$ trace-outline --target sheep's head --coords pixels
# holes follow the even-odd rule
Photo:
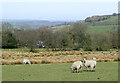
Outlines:
[[[83,63],[87,62],[86,61],[86,58],[84,58]]]
[[[96,60],[96,58],[93,58],[93,60]]]

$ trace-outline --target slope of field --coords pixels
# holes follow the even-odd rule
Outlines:
[[[63,25],[59,26],[55,26],[51,27],[53,31],[54,30],[55,31],[60,30],[67,27],[70,27],[72,25]]]
[[[72,64],[71,63],[67,63],[51,64],[45,64],[29,65],[12,65],[6,66],[5,64],[2,68],[3,72],[3,78],[2,76],[3,81],[117,81],[118,79],[118,63],[116,62],[99,62],[98,64],[97,62],[96,72],[89,72],[85,71],[86,69],[87,68],[83,67],[83,71],[78,73],[71,73],[70,68]]]
[[[117,21],[118,20],[118,16],[111,16],[109,19],[101,21],[101,22],[110,21]]]
[[[91,17],[90,20],[92,21],[88,22],[85,23],[89,23],[87,24],[97,26],[106,25],[118,25],[118,16],[111,16],[108,18],[103,20],[103,19],[100,20],[100,17]],[[93,20],[96,19],[97,19],[97,20]],[[99,20],[98,20],[98,19],[99,19]]]
[[[100,25],[102,26],[90,26],[88,29],[88,33],[90,31],[91,32],[102,31],[106,31],[117,30],[118,28],[118,26],[116,25],[105,25],[107,26],[103,25],[104,26]]]
[[[110,31],[114,29],[116,29],[117,31],[118,25],[118,16],[109,16],[111,17],[106,20],[103,20],[95,22],[84,22],[89,25],[88,29],[88,33],[90,30],[90,32],[103,31]],[[70,27],[72,25],[63,25],[59,26],[55,26],[51,28],[56,31],[56,30],[60,30],[67,27]],[[93,17],[93,19],[94,19],[94,18]]]
[[[106,31],[117,30],[118,28],[118,26],[116,25],[100,25],[98,26],[89,26],[88,28],[88,32],[92,32],[101,31]],[[53,27],[51,28],[55,31],[60,30],[67,27],[70,27],[72,25],[68,25],[66,26],[59,26]]]

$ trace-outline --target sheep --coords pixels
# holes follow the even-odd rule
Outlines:
[[[24,59],[23,62],[23,64],[31,64],[31,63],[28,59]]]
[[[89,67],[91,67],[91,72],[94,71],[95,73],[96,63],[97,65],[96,58],[93,58],[93,60],[86,60],[86,58],[84,58],[83,62],[84,66],[88,69],[86,70],[89,71]]]
[[[71,70],[73,74],[76,69],[77,73],[80,68],[80,71],[82,71],[82,67],[83,65],[81,61],[77,61],[73,63],[71,67]]]

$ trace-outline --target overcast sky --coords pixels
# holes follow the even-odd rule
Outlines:
[[[58,21],[71,21],[84,20],[86,17],[96,15],[100,15],[111,14],[115,12],[116,14],[118,11],[118,0],[2,0],[1,2],[1,6],[2,12],[1,10],[2,15],[2,19],[19,19],[24,20],[22,19],[29,20],[41,20]]]

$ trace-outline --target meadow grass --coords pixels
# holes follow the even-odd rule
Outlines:
[[[65,63],[49,64],[42,64],[26,65],[3,65],[2,68],[2,72],[3,76],[2,77],[3,81],[117,81],[118,79],[118,62],[99,62],[97,63],[96,72],[89,72],[85,71],[77,73],[71,73],[70,68],[72,64],[73,63]],[[85,66],[84,68],[83,66],[83,70],[86,70]]]
[[[114,30],[115,28],[116,31],[118,26],[116,25],[100,25],[98,26],[89,26],[87,31],[90,32],[103,31],[109,31]],[[55,31],[60,30],[67,27],[70,27],[70,25],[68,26],[62,25],[64,26],[59,26],[53,27],[51,28]],[[113,29],[113,28],[114,28],[114,29]]]
[[[71,27],[71,25],[63,25],[59,26],[55,26],[51,28],[53,29],[51,30],[58,31],[62,29],[67,27]]]
[[[91,26],[88,28],[88,32],[92,32],[101,31],[106,31],[117,30],[117,25],[105,25],[107,26],[103,25],[101,26]],[[114,26],[114,30],[113,28]]]

